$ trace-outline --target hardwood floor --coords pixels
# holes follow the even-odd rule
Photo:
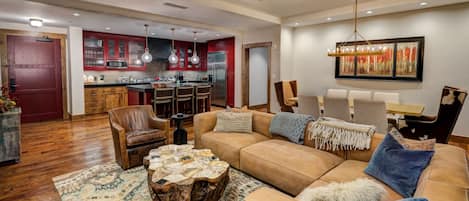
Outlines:
[[[22,151],[21,162],[17,164],[0,166],[0,200],[32,200],[36,201],[47,200],[60,200],[52,181],[53,177],[85,168],[91,167],[98,164],[114,161],[114,156],[113,145],[107,115],[102,115],[88,116],[81,120],[75,121],[57,121],[38,123],[22,124]],[[469,150],[468,143],[462,142],[452,142],[450,143]],[[192,125],[185,125],[189,134],[188,139],[193,139]]]

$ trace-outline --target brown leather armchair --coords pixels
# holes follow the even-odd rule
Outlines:
[[[116,160],[123,169],[126,169],[137,166],[142,165],[144,156],[148,155],[149,151],[163,145],[168,144],[170,124],[169,120],[157,118],[153,110],[151,105],[138,105],[136,106],[132,106],[117,108],[109,111],[109,119],[113,138]]]

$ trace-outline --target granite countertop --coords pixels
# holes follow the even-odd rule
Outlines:
[[[132,83],[116,82],[96,82],[92,83],[85,83],[84,86],[86,88],[103,87],[114,87],[123,86],[134,85],[151,84],[148,82]]]
[[[150,84],[141,84],[137,85],[129,85],[127,86],[128,90],[136,91],[141,92],[153,92],[154,89],[152,85]],[[208,85],[208,83],[182,83],[184,84],[180,84],[180,86],[185,86],[183,87],[191,86],[191,87]],[[171,88],[175,88],[176,86],[175,82],[174,84],[167,84],[166,87]]]

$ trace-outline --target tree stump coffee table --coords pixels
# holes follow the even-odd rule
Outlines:
[[[226,161],[221,161],[208,149],[193,149],[193,145],[166,145],[150,151],[148,156],[144,157],[144,165],[148,172],[148,185],[154,201],[218,201],[221,197],[229,180],[229,165]]]

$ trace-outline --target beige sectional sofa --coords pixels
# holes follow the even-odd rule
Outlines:
[[[294,144],[279,136],[272,135],[269,130],[272,114],[253,111],[253,133],[249,134],[243,133],[213,133],[216,122],[216,111],[196,115],[194,119],[195,148],[209,148],[221,159],[229,162],[231,166],[259,179],[279,189],[262,188],[252,193],[246,200],[253,201],[282,201],[294,200],[293,196],[297,196],[304,188],[321,186],[333,182],[345,182],[364,177],[374,179],[363,172],[372,156],[374,150],[385,137],[381,134],[375,134],[372,141],[372,149],[365,151],[338,152],[332,153],[320,150],[314,148],[314,143],[307,139],[309,134],[305,133],[305,145]],[[426,198],[431,201],[450,201],[467,200],[467,192],[469,185],[468,167],[465,150],[451,145],[437,144],[434,156],[430,164],[421,175],[415,196]],[[386,185],[381,183],[389,193],[385,201],[400,200],[401,196]]]

